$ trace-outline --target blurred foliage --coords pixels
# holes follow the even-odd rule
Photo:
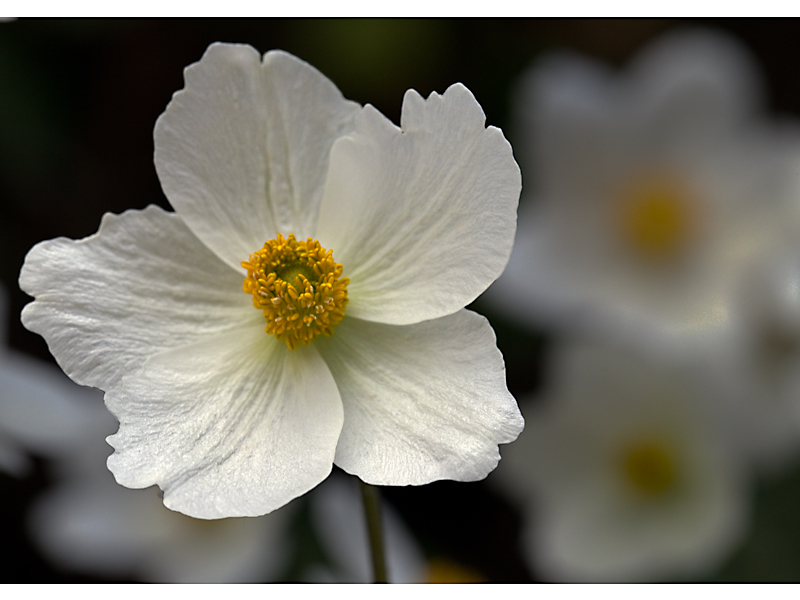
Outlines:
[[[745,543],[731,558],[718,574],[711,577],[710,581],[727,582],[796,582],[800,580],[800,516],[797,509],[800,498],[800,466],[796,466],[793,471],[773,480],[761,482],[757,487],[755,495],[755,508],[749,535]]]

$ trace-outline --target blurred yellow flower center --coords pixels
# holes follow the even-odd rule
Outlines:
[[[252,295],[254,307],[262,310],[267,323],[266,332],[274,335],[291,349],[295,349],[299,344],[307,344],[319,335],[329,336],[333,334],[333,327],[341,321],[348,301],[347,294],[348,277],[342,277],[343,267],[334,261],[331,250],[323,249],[319,242],[311,238],[298,242],[292,233],[286,239],[279,233],[276,238],[265,243],[263,248],[252,254],[248,260],[241,263],[248,273],[243,285],[243,291]]]
[[[622,469],[625,482],[639,494],[646,497],[651,498],[663,495],[671,490],[675,485],[677,477],[677,467],[675,458],[669,447],[660,441],[645,440],[634,442],[625,448],[622,455]]]
[[[462,566],[445,558],[433,558],[428,562],[426,575],[424,579],[423,583],[435,584],[440,583],[483,583],[488,581],[481,573]]]
[[[690,190],[678,178],[662,175],[652,175],[632,181],[625,187],[620,196],[619,224],[624,243],[638,255],[647,259],[663,261],[675,258],[683,251],[690,242],[697,224],[696,203]]]

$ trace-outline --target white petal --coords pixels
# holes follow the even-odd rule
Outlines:
[[[264,318],[252,306],[252,300],[241,289],[243,276],[221,261],[195,238],[177,215],[151,206],[142,211],[128,211],[120,215],[105,214],[98,234],[78,241],[60,238],[38,244],[28,253],[20,277],[20,288],[37,299],[22,311],[22,321],[27,328],[43,336],[62,369],[77,383],[108,389],[116,384],[122,376],[139,368],[149,356],[159,351],[180,346],[212,334],[240,327],[245,323],[257,323]]]
[[[452,314],[476,298],[502,271],[509,258],[516,225],[516,210],[522,182],[509,145],[498,128],[484,126],[485,116],[471,93],[461,84],[450,86],[443,96],[433,93],[426,101],[411,89],[405,96],[400,130],[369,105],[357,117],[355,132],[334,143],[320,216],[318,239],[344,267],[344,274],[350,278],[348,314],[359,318],[391,324],[408,324]]]
[[[337,87],[311,65],[285,52],[273,51],[265,54],[263,72],[267,96],[267,144],[269,179],[268,199],[275,216],[276,232],[293,232],[300,239],[310,236],[315,231],[327,172],[330,151],[335,140],[353,130],[355,118],[361,108],[358,103],[344,99]]]
[[[646,138],[660,139],[665,147],[699,153],[709,140],[727,136],[759,107],[764,86],[753,57],[735,40],[725,35],[709,30],[696,29],[673,32],[659,38],[637,55],[631,66],[631,85],[641,93],[642,133]]]
[[[316,341],[336,381],[344,404],[345,420],[336,455],[337,466],[369,483],[381,485],[418,485],[441,479],[471,481],[484,478],[497,464],[499,457],[497,444],[512,442],[522,430],[523,421],[513,398],[507,391],[502,357],[496,347],[493,331],[484,317],[464,310],[448,317],[409,326],[394,326],[347,318],[337,328],[333,337]]]
[[[276,234],[294,233],[300,238],[311,235],[317,216],[331,143],[350,129],[359,105],[344,99],[332,82],[306,63],[284,52],[269,52],[262,63],[256,50],[246,45],[212,44],[199,62],[185,69],[185,89],[176,93],[155,127],[155,162],[160,182],[171,204],[200,239],[234,268]]]
[[[731,145],[730,134],[739,132],[746,118],[754,112],[762,88],[752,58],[732,39],[707,31],[682,31],[663,36],[644,50],[626,72],[616,74],[605,65],[576,54],[556,51],[541,58],[522,77],[516,101],[516,121],[523,128],[520,143],[514,146],[519,156],[520,148],[527,164],[526,176],[532,177],[539,189],[547,191],[547,200],[564,203],[577,194],[595,197],[618,176],[632,173],[638,168],[706,164],[720,154],[720,146]]]
[[[116,450],[107,463],[121,485],[136,488],[157,484],[164,490],[164,504],[170,508],[198,518],[264,515],[314,487],[330,473],[337,441],[342,425],[342,406],[333,377],[312,345],[289,351],[285,345],[263,331],[263,327],[249,327],[150,358],[140,372],[124,379],[121,387],[107,394],[106,403],[121,423],[119,432],[107,440]]]
[[[596,185],[606,177],[611,159],[619,154],[619,142],[613,134],[619,124],[616,115],[628,101],[615,84],[614,76],[605,65],[572,53],[563,51],[550,53],[540,58],[521,76],[515,99],[515,119],[518,131],[519,142],[515,144],[515,153],[521,160],[527,177],[531,179],[540,190],[555,182],[561,195],[554,202],[582,193],[588,188],[596,194]]]

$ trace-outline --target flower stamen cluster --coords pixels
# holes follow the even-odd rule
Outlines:
[[[305,241],[297,241],[293,233],[286,238],[279,233],[275,239],[265,242],[264,247],[251,255],[249,260],[241,263],[248,273],[243,285],[243,290],[252,295],[254,307],[262,310],[267,323],[265,331],[285,342],[289,349],[294,349],[300,344],[307,344],[319,335],[331,336],[335,325],[341,322],[348,301],[347,288],[350,278],[342,277],[343,267],[334,261],[331,250],[324,249],[317,240],[309,238]]]

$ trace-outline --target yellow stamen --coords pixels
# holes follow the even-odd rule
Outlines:
[[[697,226],[697,204],[694,196],[679,178],[661,174],[652,174],[629,183],[620,195],[620,227],[623,238],[627,246],[646,259],[667,260],[676,258],[689,244]]]
[[[248,260],[241,263],[248,273],[243,285],[243,291],[252,295],[254,307],[262,310],[267,323],[266,332],[285,342],[290,349],[294,349],[300,344],[307,344],[319,335],[329,336],[333,334],[333,327],[341,321],[348,301],[347,294],[348,277],[342,277],[343,267],[334,261],[331,250],[325,250],[318,241],[309,238],[305,241],[297,241],[293,233],[286,238],[279,233],[275,239],[267,241],[263,248],[252,254]]]
[[[675,487],[677,479],[677,467],[675,458],[668,445],[659,440],[651,440],[647,439],[636,441],[627,446],[622,453],[622,469],[625,482],[640,495],[649,498],[663,496]]]

